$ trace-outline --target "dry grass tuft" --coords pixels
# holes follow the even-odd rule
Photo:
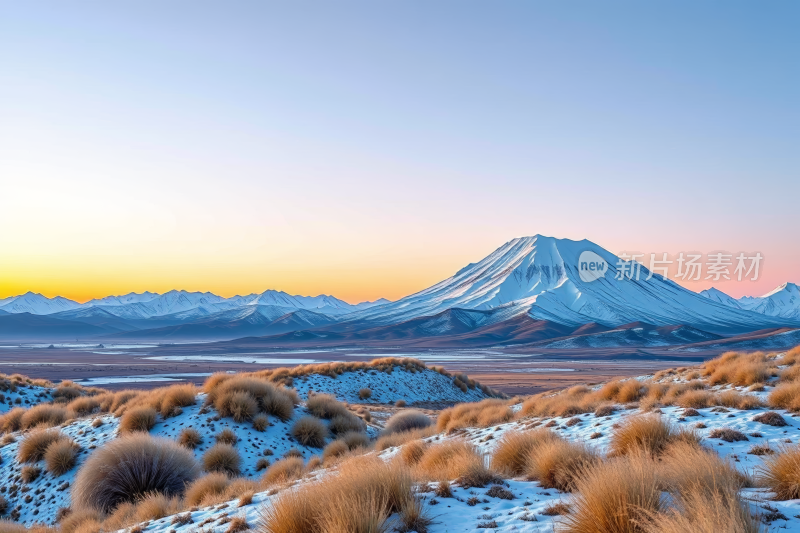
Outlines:
[[[481,487],[495,479],[495,475],[487,468],[484,458],[474,446],[463,440],[453,440],[440,444],[429,446],[417,465],[416,470],[418,476],[425,480],[437,481],[457,479],[460,484],[465,487]]]
[[[136,407],[129,409],[123,414],[119,424],[119,430],[121,433],[142,432],[149,432],[155,424],[156,420],[156,411],[150,407]]]
[[[262,532],[267,533],[296,533],[310,531],[325,533],[372,533],[388,531],[387,518],[398,512],[402,530],[411,531],[410,526],[420,533],[425,533],[430,522],[420,504],[412,493],[413,482],[409,471],[398,463],[386,463],[376,457],[358,457],[342,464],[337,475],[327,476],[318,483],[307,485],[299,489],[284,491],[274,503],[262,511]]]
[[[187,407],[196,403],[197,389],[195,385],[191,384],[177,384],[161,389],[157,389],[151,393],[154,394],[153,401],[158,405],[150,405],[159,411],[162,417],[166,418],[175,413],[177,408]]]
[[[365,400],[371,398],[372,394],[372,392],[370,388],[366,387],[361,389],[360,389],[358,393],[359,397],[361,400]]]
[[[189,449],[194,449],[202,443],[203,441],[201,434],[196,429],[192,428],[184,428],[181,432],[178,438],[178,443],[183,446]]]
[[[234,431],[229,428],[226,428],[221,431],[215,435],[215,441],[218,443],[231,445],[231,446],[235,445],[238,440],[238,436]]]
[[[486,427],[510,421],[513,417],[513,412],[506,401],[495,399],[490,399],[475,403],[460,404],[452,408],[447,409],[441,412],[437,420],[437,432],[448,432],[467,427]]]
[[[714,428],[708,435],[709,438],[721,439],[727,442],[731,442],[748,441],[748,437],[743,433],[737,430],[730,428]]]
[[[73,468],[76,462],[78,453],[80,448],[73,440],[66,436],[53,442],[47,447],[44,457],[47,471],[56,477],[64,474]]]
[[[559,530],[564,533],[639,533],[643,530],[640,526],[646,516],[657,514],[665,507],[653,462],[648,455],[641,453],[634,453],[627,456],[596,464],[581,474],[575,481],[575,494],[572,500],[571,512],[561,520]]]
[[[54,429],[45,430],[43,429],[37,429],[25,436],[20,443],[17,455],[20,462],[32,463],[37,462],[43,459],[48,448],[53,444],[59,441],[68,439],[69,438],[58,430]]]
[[[311,414],[318,418],[327,419],[331,419],[338,415],[346,416],[350,414],[345,406],[331,395],[325,394],[314,394],[309,397],[306,406]]]
[[[15,407],[0,417],[0,428],[2,431],[7,433],[22,430],[22,416],[26,413],[26,409],[19,407]]]
[[[375,444],[376,450],[380,451],[392,447],[400,446],[406,443],[414,440],[421,439],[432,436],[436,433],[436,429],[432,426],[425,429],[406,432],[386,434],[379,437]]]
[[[250,529],[245,517],[240,516],[236,516],[229,522],[229,526],[226,530],[226,533],[238,533]]]
[[[208,499],[224,494],[230,483],[230,479],[225,474],[216,472],[208,474],[194,481],[187,487],[184,499],[188,506],[197,506]]]
[[[257,414],[253,419],[253,428],[257,431],[261,432],[265,431],[269,426],[269,420],[266,414]]]
[[[773,376],[777,375],[777,371],[774,358],[761,352],[751,353],[727,352],[721,356],[706,362],[703,366],[702,374],[708,377],[709,384],[716,385],[728,383],[739,386],[747,386],[768,381]]]
[[[348,412],[346,415],[335,415],[330,421],[328,427],[329,431],[335,435],[342,435],[349,432],[361,432],[366,429],[363,421],[358,417],[353,414]]]
[[[779,385],[768,396],[767,400],[770,407],[777,409],[784,409],[792,411],[796,411],[800,410],[800,382],[796,381]]]
[[[25,465],[20,470],[20,476],[21,480],[25,483],[30,483],[34,481],[38,478],[41,473],[41,468],[35,466]]]
[[[203,454],[202,461],[204,469],[208,472],[219,472],[234,476],[240,474],[241,464],[241,457],[235,448],[229,444],[217,443]]]
[[[530,478],[538,480],[543,488],[554,488],[563,492],[570,492],[574,490],[576,477],[582,472],[599,461],[599,457],[583,443],[572,442],[557,438],[540,441],[529,455],[526,472]]]
[[[199,469],[192,453],[171,440],[154,438],[148,435],[133,434],[111,441],[91,454],[79,470],[72,488],[72,502],[79,509],[88,509],[108,513],[124,502],[136,502],[151,493],[161,493],[168,497],[182,495],[186,484],[197,478]]]
[[[534,431],[518,432],[506,432],[496,447],[492,457],[491,466],[492,470],[504,476],[519,476],[526,472],[529,459],[534,448],[546,441],[553,440],[557,438],[550,430],[539,429]]]
[[[29,409],[21,415],[21,428],[26,429],[34,427],[53,427],[61,424],[70,418],[73,418],[73,414],[63,406],[47,404],[39,404]]]
[[[385,432],[390,433],[394,433],[410,431],[420,429],[425,429],[433,424],[432,420],[422,412],[414,410],[405,410],[395,414],[385,423]]]
[[[291,429],[291,435],[299,442],[303,445],[316,448],[323,448],[328,431],[325,425],[318,419],[311,416],[304,416],[297,420]]]
[[[783,427],[789,425],[783,417],[779,414],[773,411],[768,411],[758,415],[753,418],[753,421],[772,426],[777,427]]]
[[[775,499],[781,500],[800,499],[800,447],[782,447],[777,454],[764,456],[762,466],[756,468],[759,482],[775,494]]]
[[[292,457],[279,460],[269,467],[262,478],[263,483],[268,486],[283,483],[301,478],[305,471],[303,458]]]
[[[342,440],[335,440],[328,444],[323,451],[323,464],[330,464],[350,451],[348,445]]]
[[[629,417],[623,425],[614,432],[609,443],[609,457],[626,455],[641,450],[655,456],[661,454],[669,444],[681,441],[699,444],[700,437],[692,431],[678,429],[673,425],[666,422],[658,415],[640,415]]]
[[[401,449],[399,455],[400,459],[408,466],[416,466],[422,458],[427,450],[428,444],[421,440],[415,440],[404,445]]]

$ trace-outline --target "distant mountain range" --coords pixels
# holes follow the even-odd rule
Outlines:
[[[800,328],[800,290],[790,282],[761,297],[733,298],[713,288],[697,294],[640,266],[638,279],[618,275],[619,258],[592,242],[536,236],[511,240],[482,260],[467,266],[448,279],[393,303],[385,299],[353,305],[329,295],[306,297],[275,291],[225,298],[209,293],[177,291],[109,296],[81,304],[61,297],[49,298],[32,293],[0,300],[0,337],[13,340],[94,338],[156,341],[229,340],[244,337],[265,345],[350,345],[365,344],[437,346],[483,346],[502,345],[550,347],[666,346],[710,343],[754,331],[781,331],[782,338],[793,338],[785,333]],[[580,259],[587,252],[608,265],[598,280],[584,280],[580,274]]]

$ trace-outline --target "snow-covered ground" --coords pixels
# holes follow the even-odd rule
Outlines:
[[[437,497],[425,483],[417,488],[434,521],[429,533],[491,531],[551,532],[562,517],[549,511],[556,503],[571,503],[573,495],[541,487],[539,483],[520,479],[503,481],[501,491],[488,485],[484,488],[462,488],[453,483],[453,497]],[[700,409],[692,417],[681,407],[662,407],[660,411],[666,420],[680,427],[693,428],[703,437],[703,444],[731,461],[742,472],[752,474],[763,461],[762,456],[750,453],[753,446],[766,444],[774,450],[800,443],[800,417],[782,410],[774,410],[783,417],[787,425],[778,427],[758,422],[753,419],[770,409],[742,410],[716,407]],[[18,509],[20,522],[29,525],[35,522],[53,523],[60,508],[69,506],[70,486],[80,465],[93,449],[116,437],[118,419],[112,415],[101,415],[102,424],[94,428],[92,418],[81,419],[64,425],[61,429],[82,447],[77,466],[60,477],[54,477],[43,469],[37,480],[22,484],[16,457],[20,439],[1,447],[0,491],[9,503],[9,512]],[[304,400],[310,391],[334,394],[341,400],[353,403],[433,402],[474,401],[485,398],[478,388],[465,393],[453,386],[452,379],[432,371],[410,372],[396,368],[392,373],[366,370],[346,373],[336,378],[318,375],[294,379],[294,385]],[[213,409],[201,407],[206,399],[200,394],[194,406],[184,407],[180,415],[158,421],[151,431],[154,436],[174,438],[186,427],[197,429],[205,440],[194,452],[198,460],[214,442],[214,435],[227,427],[239,437],[236,447],[242,458],[242,477],[257,478],[256,461],[264,457],[272,462],[294,447],[306,460],[322,450],[299,445],[289,434],[293,421],[307,413],[303,405],[296,407],[293,419],[284,423],[270,416],[270,426],[263,432],[256,431],[249,422],[235,423],[231,418],[219,418]],[[545,426],[567,439],[585,442],[605,455],[613,431],[629,417],[641,413],[639,409],[618,405],[616,411],[607,417],[587,413],[572,417],[525,418],[484,428],[467,428],[450,435],[433,435],[425,440],[439,442],[451,439],[467,439],[488,457],[506,432]],[[272,490],[257,493],[250,504],[240,506],[238,500],[206,507],[182,510],[180,520],[174,515],[140,524],[142,532],[187,533],[191,531],[224,532],[234,517],[243,517],[250,527],[256,528],[262,508],[281,495]],[[764,531],[800,532],[800,501],[773,501],[764,489],[747,489],[743,493],[753,512],[769,518]],[[723,428],[736,429],[747,436],[747,441],[729,442],[711,437],[713,430]],[[298,484],[312,483],[329,472],[320,469],[302,480]],[[685,374],[661,376],[661,382],[686,382]],[[358,391],[365,387],[372,389],[372,397],[365,402],[359,400]],[[398,453],[399,448],[390,448],[378,454],[387,459]],[[764,398],[773,388],[768,386],[762,391],[749,393]],[[719,385],[712,390],[744,389]],[[368,432],[374,437],[377,428],[371,427]]]

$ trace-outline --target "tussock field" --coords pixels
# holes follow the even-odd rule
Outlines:
[[[33,382],[21,375],[0,378],[6,399],[1,420],[0,506],[3,530],[21,531],[25,528],[80,533],[121,530],[138,532],[371,532],[540,531],[610,533],[800,531],[800,403],[795,392],[800,378],[800,348],[784,353],[728,353],[697,367],[676,368],[641,377],[583,385],[522,398],[506,398],[462,375],[452,375],[411,359],[383,359],[367,363],[319,365],[241,374],[213,374],[200,389],[190,385],[111,393],[70,383]],[[456,402],[455,406],[438,412],[415,408],[415,402]]]

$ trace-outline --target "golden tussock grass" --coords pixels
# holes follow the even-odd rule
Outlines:
[[[328,435],[328,431],[324,423],[317,418],[310,416],[305,416],[298,419],[293,425],[290,432],[293,437],[304,446],[316,448],[321,448],[325,445],[325,440]]]
[[[150,407],[133,407],[126,410],[120,419],[119,430],[121,433],[142,432],[147,432],[155,426],[156,418],[156,411]]]
[[[348,410],[343,403],[339,402],[334,396],[326,394],[315,394],[310,395],[306,403],[306,407],[313,416],[323,419],[331,419],[337,416],[345,416],[350,414]]]
[[[795,411],[800,410],[800,382],[791,382],[781,384],[768,394],[767,401],[770,407]]]
[[[640,533],[644,530],[640,525],[647,515],[657,515],[665,506],[653,462],[647,455],[639,453],[596,464],[586,470],[575,480],[575,492],[571,505],[571,512],[563,517],[557,530],[564,533]]]
[[[700,439],[698,435],[689,430],[682,430],[663,420],[659,415],[638,415],[629,417],[612,435],[610,440],[608,455],[612,457],[626,455],[641,450],[655,456],[661,454],[668,445],[675,442],[683,441],[699,445]]]
[[[61,441],[67,441],[68,437],[56,429],[37,429],[26,435],[19,444],[17,456],[19,461],[31,463],[37,462],[43,459],[48,448],[55,443]]]
[[[409,470],[397,462],[387,463],[375,457],[357,457],[343,463],[336,474],[327,476],[317,483],[309,484],[297,489],[284,491],[273,503],[262,511],[262,533],[297,533],[307,531],[326,533],[374,533],[388,530],[387,517],[398,512],[401,525],[407,531],[415,530],[421,533],[425,533],[430,522],[424,510],[412,492],[413,480]]]
[[[100,402],[96,397],[90,396],[81,396],[68,403],[67,409],[73,412],[78,416],[86,416],[100,409]]]
[[[183,446],[190,449],[194,449],[204,441],[200,433],[196,429],[192,428],[184,428],[179,435],[178,439],[178,443]]]
[[[420,479],[427,481],[456,480],[464,487],[482,486],[495,479],[495,475],[488,468],[484,457],[474,446],[461,439],[428,446],[416,465],[415,472]]]
[[[750,353],[734,352],[728,352],[705,363],[702,367],[702,375],[708,377],[708,381],[712,385],[726,384],[728,383],[739,386],[748,386],[757,383],[764,383],[771,377],[777,375],[776,365],[774,356],[770,356],[761,352]]]
[[[460,404],[454,407],[442,411],[437,419],[437,432],[448,432],[467,427],[485,427],[510,421],[513,417],[513,413],[507,401],[496,399],[489,399],[474,403]]]
[[[71,494],[73,505],[78,509],[87,509],[108,513],[124,502],[135,502],[152,493],[160,493],[170,497],[182,495],[186,485],[198,477],[199,469],[192,452],[171,440],[154,438],[147,434],[137,433],[116,438],[94,451],[85,461],[76,475]]]
[[[267,486],[289,482],[301,478],[305,472],[305,466],[302,458],[294,457],[289,457],[277,461],[270,466],[262,477],[262,482]]]
[[[88,522],[98,526],[103,519],[103,516],[95,511],[87,510],[81,511],[73,511],[58,523],[61,533],[74,533],[79,528]]]
[[[436,428],[432,426],[424,429],[405,432],[385,434],[380,436],[375,443],[375,449],[381,451],[391,447],[401,446],[406,443],[414,440],[426,438],[436,434]]]
[[[416,466],[425,454],[429,445],[425,442],[421,440],[414,440],[404,445],[399,452],[399,457],[407,466]]]
[[[186,505],[191,506],[198,506],[208,498],[224,494],[230,483],[230,479],[224,473],[210,473],[194,481],[187,487],[184,498]]]
[[[208,472],[220,472],[232,476],[239,475],[241,467],[241,458],[237,450],[229,444],[221,443],[217,443],[206,451],[202,457],[203,468]]]
[[[19,407],[15,407],[0,417],[0,428],[4,432],[12,432],[22,430],[22,418],[26,411],[26,409]]]
[[[21,417],[21,426],[23,430],[37,426],[42,427],[53,427],[61,424],[67,420],[74,417],[73,413],[63,406],[48,404],[39,404],[27,410]]]
[[[64,438],[52,442],[46,449],[44,456],[47,471],[54,476],[60,476],[72,469],[75,465],[80,447],[70,438],[65,436]]]
[[[433,424],[432,420],[422,412],[415,410],[404,410],[393,415],[385,424],[385,432],[390,433],[403,432],[427,428]]]
[[[269,418],[264,413],[256,415],[253,419],[252,423],[254,429],[261,432],[266,431],[269,425]]]
[[[531,454],[536,447],[544,442],[556,439],[556,435],[551,431],[544,429],[529,431],[510,431],[505,433],[492,454],[491,469],[501,475],[513,477],[522,475],[526,471]]]
[[[238,436],[234,431],[229,428],[226,428],[221,431],[215,435],[215,441],[218,443],[227,444],[232,446],[236,444],[238,440]]]
[[[323,451],[323,463],[327,465],[331,464],[341,457],[350,452],[350,450],[347,444],[341,440],[335,440],[328,444]]]
[[[767,487],[775,496],[779,500],[800,499],[800,446],[781,447],[776,454],[763,456],[763,464],[757,468],[757,477],[760,485]]]
[[[575,487],[575,480],[577,476],[591,466],[599,462],[599,456],[584,443],[569,441],[559,438],[541,440],[531,451],[525,471],[529,478],[538,480],[543,488],[554,488],[563,492],[571,492]]]

